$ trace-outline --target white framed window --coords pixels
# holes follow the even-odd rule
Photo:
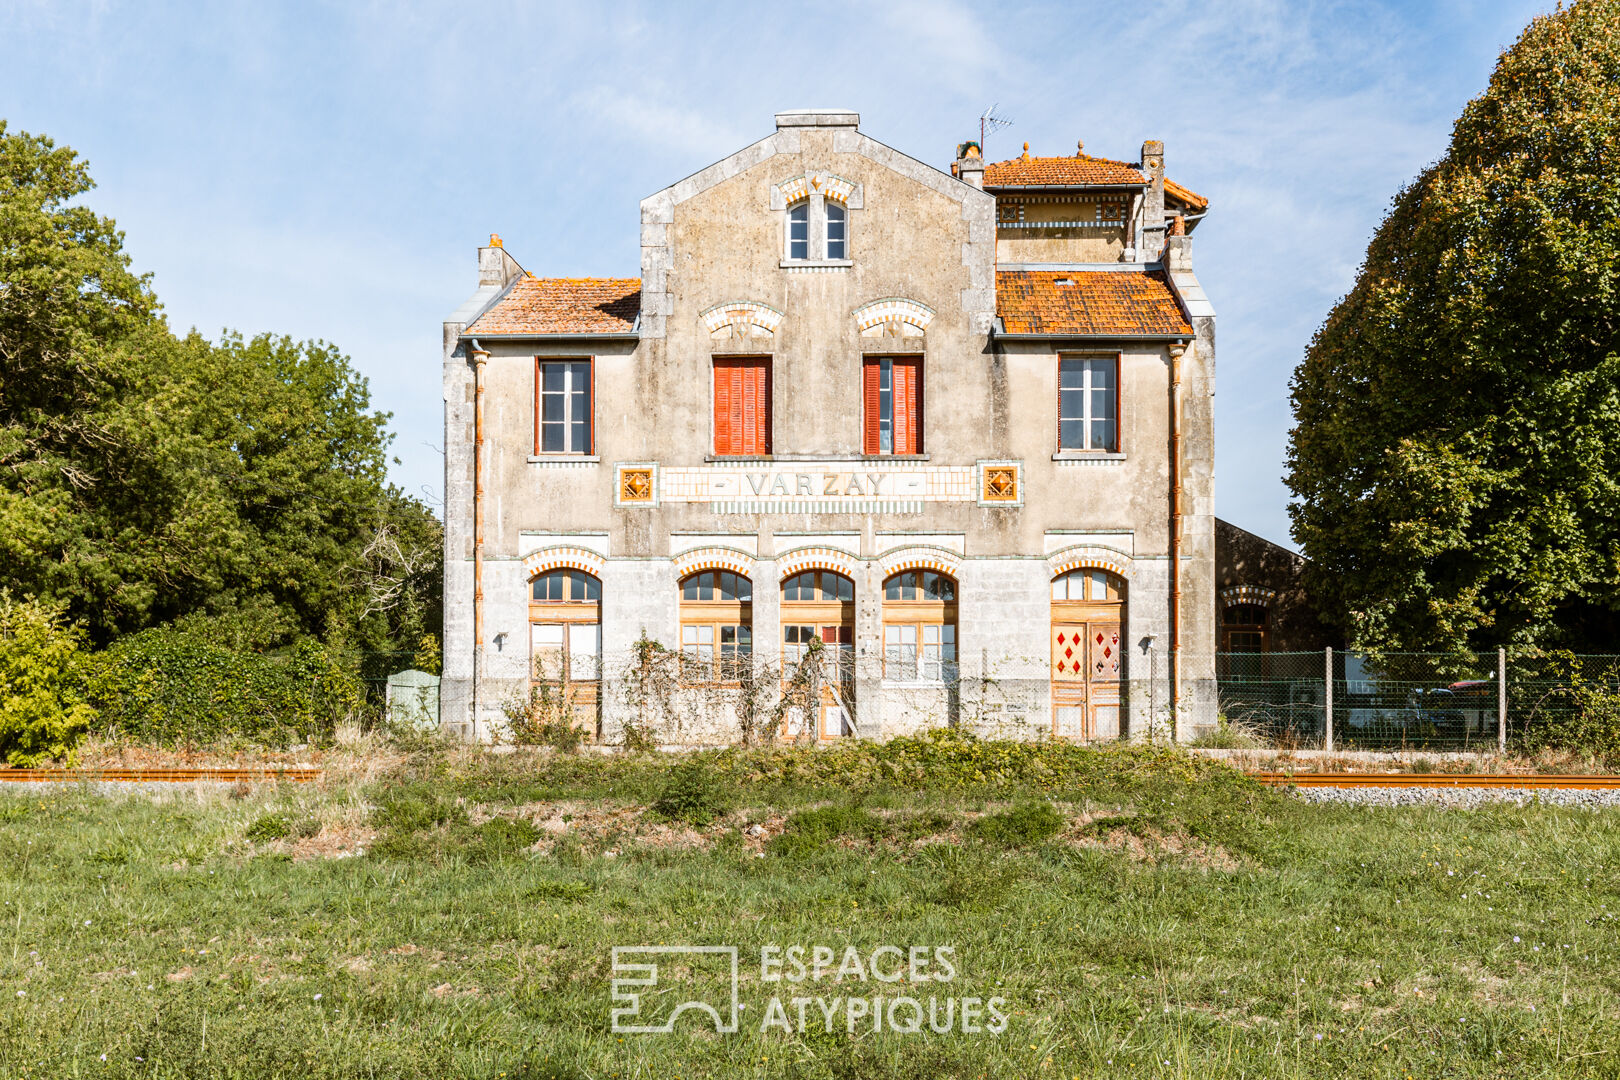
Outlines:
[[[810,200],[803,200],[788,209],[788,258],[792,260],[806,260],[810,258]]]
[[[1119,357],[1112,356],[1063,356],[1059,360],[1058,450],[1071,452],[1117,452],[1119,448]]]
[[[847,256],[847,210],[842,204],[828,201],[824,203],[826,221],[825,244],[826,258],[830,260],[844,260]]]
[[[536,381],[536,452],[542,454],[588,454],[592,452],[592,374],[590,361],[561,361],[537,360]]]
[[[849,209],[843,202],[813,194],[787,206],[785,226],[785,259],[790,262],[848,262],[850,249],[850,226]]]

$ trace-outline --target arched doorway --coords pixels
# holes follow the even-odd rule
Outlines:
[[[530,616],[531,638],[530,682],[557,711],[593,737],[600,736],[601,627],[601,582],[597,577],[578,569],[555,569],[531,578]]]
[[[780,615],[783,635],[782,648],[784,686],[792,682],[813,641],[820,641],[824,647],[821,669],[815,674],[818,702],[810,719],[815,731],[808,731],[791,716],[783,736],[795,741],[811,737],[827,740],[855,735],[854,688],[854,585],[852,579],[831,570],[807,570],[782,581]]]
[[[1101,569],[1075,569],[1052,579],[1051,677],[1054,733],[1058,737],[1087,741],[1116,738],[1120,735],[1120,686],[1123,669],[1122,627],[1124,622],[1125,584],[1121,577]]]

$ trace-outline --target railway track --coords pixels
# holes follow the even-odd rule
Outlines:
[[[1262,783],[1273,786],[1348,788],[1474,788],[1497,789],[1600,790],[1620,790],[1620,775],[1516,775],[1439,773],[1409,774],[1361,774],[1260,772],[1252,774]]]
[[[20,783],[69,782],[149,782],[178,783],[204,781],[227,782],[252,782],[275,781],[309,782],[319,778],[322,770],[311,767],[285,767],[205,768],[72,768],[0,769],[0,782]]]

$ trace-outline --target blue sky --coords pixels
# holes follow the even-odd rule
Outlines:
[[[1497,55],[1548,2],[1316,3],[1307,0],[1129,3],[514,4],[159,4],[10,0],[0,7],[0,115],[15,129],[46,133],[85,155],[100,186],[87,202],[118,221],[177,329],[270,331],[336,342],[371,380],[374,404],[394,413],[396,481],[437,505],[442,483],[439,323],[475,286],[475,247],[492,231],[536,275],[637,275],[639,199],[770,132],[775,110],[810,104],[856,108],[869,135],[941,168],[990,103],[1017,123],[990,140],[988,157],[1071,153],[1080,138],[1090,154],[1134,160],[1143,138],[1164,139],[1168,174],[1213,200],[1195,239],[1195,266],[1218,310],[1217,513],[1275,540],[1288,539],[1284,471],[1290,373],[1329,308],[1350,284],[1367,242],[1398,186],[1443,153],[1455,113],[1483,88]]]

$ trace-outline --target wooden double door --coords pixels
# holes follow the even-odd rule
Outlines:
[[[1121,628],[1117,613],[1113,617],[1082,621],[1054,621],[1052,628],[1052,662],[1051,679],[1055,736],[1085,741],[1117,738],[1120,733],[1122,654]]]

